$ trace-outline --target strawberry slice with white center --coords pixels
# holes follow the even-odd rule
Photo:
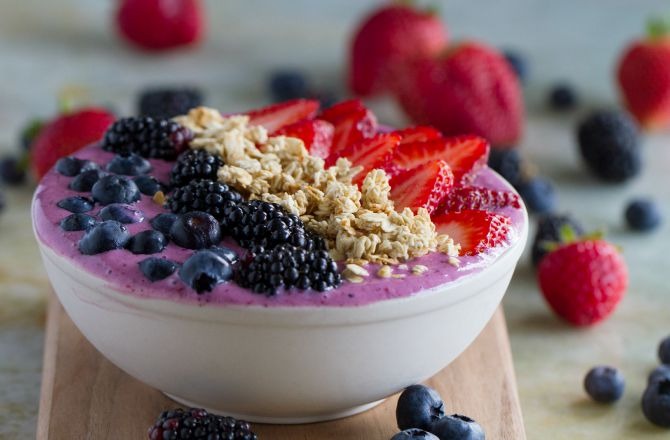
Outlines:
[[[282,135],[299,138],[304,142],[305,146],[311,155],[325,159],[329,156],[333,140],[334,128],[332,124],[326,121],[317,119],[300,121],[280,129],[272,134]]]
[[[425,164],[412,169],[404,171],[393,177],[390,181],[391,190],[390,195],[391,199],[395,202],[395,208],[399,211],[406,207],[410,208],[415,212],[422,207],[427,209],[429,213],[433,212],[441,201],[454,185],[454,177],[448,164],[444,160],[439,160]]]
[[[425,163],[437,160],[444,160],[450,165],[457,185],[465,184],[471,181],[479,170],[487,164],[490,147],[488,142],[480,137],[470,135],[435,139],[421,142],[406,143],[399,146],[392,161],[395,167],[402,169],[409,169]]]
[[[319,118],[334,124],[334,133],[333,144],[330,151],[332,155],[339,156],[344,149],[360,140],[373,137],[377,132],[378,125],[376,117],[369,109],[367,109],[359,99],[351,99],[337,104],[323,111]]]
[[[341,156],[349,159],[354,166],[359,166],[363,167],[362,171],[357,174],[353,179],[353,183],[360,185],[363,181],[368,173],[374,169],[385,169],[400,141],[400,137],[397,134],[388,134],[378,134],[372,138],[368,139],[364,139],[348,147],[342,151]],[[331,156],[330,160],[336,161],[338,157]],[[334,162],[328,164],[333,166]]]
[[[460,256],[469,256],[478,254],[506,242],[512,225],[509,217],[481,210],[466,210],[458,212],[451,212],[433,216],[432,220],[438,233],[448,235],[457,243],[461,245]]]
[[[401,145],[404,144],[416,142],[422,142],[430,140],[443,138],[441,132],[435,128],[431,126],[414,126],[399,130],[393,132],[401,136]]]
[[[317,113],[319,109],[319,102],[315,100],[299,99],[291,100],[246,112],[245,114],[249,116],[251,125],[258,125],[262,126],[271,134],[284,127],[295,123],[305,119],[312,119]]]

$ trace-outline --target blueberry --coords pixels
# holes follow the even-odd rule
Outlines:
[[[576,107],[578,103],[578,97],[576,92],[571,85],[564,83],[560,83],[553,86],[549,92],[548,101],[550,107],[555,110],[560,111],[565,111],[570,110]]]
[[[440,440],[435,435],[426,431],[420,429],[412,428],[400,432],[394,435],[390,440]]]
[[[519,193],[530,210],[535,213],[544,214],[553,211],[557,202],[557,197],[553,185],[549,180],[537,176],[520,183],[517,187]]]
[[[138,188],[141,193],[149,196],[153,196],[156,192],[161,191],[165,191],[165,186],[154,177],[146,175],[137,177],[134,180]]]
[[[662,364],[670,365],[670,335],[664,339],[660,342],[658,349],[658,355],[660,360]]]
[[[93,186],[99,179],[106,174],[98,169],[91,169],[89,170],[83,171],[75,177],[72,180],[69,185],[69,188],[75,191],[82,192],[90,192]]]
[[[215,285],[231,280],[233,273],[232,265],[225,259],[215,253],[208,250],[202,250],[195,253],[185,261],[179,271],[179,275],[181,279],[198,293],[212,290]]]
[[[655,229],[662,223],[662,217],[658,205],[653,201],[649,199],[637,199],[630,202],[627,206],[625,212],[625,218],[628,225],[632,230],[641,231],[650,231]]]
[[[651,382],[645,391],[642,398],[642,409],[645,416],[652,423],[661,427],[670,428],[670,378],[665,378],[660,380]]]
[[[229,248],[224,246],[217,246],[207,249],[212,252],[213,252],[222,257],[231,263],[238,262],[239,258],[236,252]]]
[[[140,200],[140,195],[139,190],[134,182],[126,177],[113,175],[108,175],[100,178],[93,186],[91,191],[94,199],[103,205],[107,205],[113,203],[124,203],[128,204]]]
[[[198,211],[194,211],[185,214],[179,215],[170,228],[169,237],[178,245],[185,248],[194,249],[201,249],[210,247],[217,244],[221,239],[221,230],[218,222],[212,215]]]
[[[61,229],[65,231],[78,231],[87,230],[93,227],[96,223],[96,219],[89,215],[80,213],[76,213],[68,216],[61,220],[60,225]]]
[[[485,434],[481,426],[469,417],[457,414],[453,414],[442,418],[433,424],[431,431],[433,433],[442,440],[485,440]]]
[[[134,176],[145,174],[151,171],[151,165],[149,161],[138,155],[133,153],[127,156],[117,155],[106,165],[106,170],[110,172],[123,175]]]
[[[25,167],[17,157],[11,156],[6,156],[0,159],[0,180],[4,183],[10,185],[17,185],[23,183],[26,177],[26,172]]]
[[[117,221],[109,220],[98,224],[87,231],[79,242],[78,246],[81,253],[87,255],[92,255],[116,249],[123,248],[129,239],[129,234],[126,227]]]
[[[625,381],[623,375],[618,369],[608,366],[596,366],[588,372],[584,379],[584,387],[588,395],[594,400],[601,403],[611,403],[620,399],[624,391],[625,385]]]
[[[293,99],[306,97],[309,93],[309,85],[305,76],[302,72],[294,70],[281,70],[272,73],[269,82],[269,91],[272,98],[275,102],[279,102]]]
[[[92,170],[98,168],[97,164],[89,160],[79,159],[75,157],[70,156],[61,158],[56,162],[55,166],[55,170],[60,174],[68,177],[72,177],[76,176],[82,172]]]
[[[146,230],[138,233],[129,239],[126,245],[127,249],[134,254],[154,254],[163,251],[167,244],[167,239],[163,233],[153,230]]]
[[[521,83],[525,83],[527,81],[529,72],[528,64],[526,60],[519,52],[510,49],[506,49],[502,52],[505,58],[512,68]]]
[[[663,364],[657,367],[649,374],[648,379],[648,384],[654,381],[657,381],[663,379],[670,379],[670,365]]]
[[[522,159],[519,153],[516,149],[507,149],[491,148],[488,163],[489,167],[500,174],[504,178],[513,186],[516,187],[522,180],[521,172],[522,164]]]
[[[164,258],[150,257],[143,260],[138,263],[140,269],[147,279],[153,282],[162,280],[174,273],[178,266],[175,262]]]
[[[60,200],[56,205],[61,208],[69,211],[73,213],[82,213],[87,212],[93,209],[94,203],[90,198],[79,196],[73,196]]]
[[[178,216],[176,214],[168,213],[162,213],[150,220],[152,228],[165,234],[168,235],[170,234],[170,229]]]
[[[99,215],[102,220],[115,220],[124,224],[130,224],[142,222],[144,219],[144,215],[141,211],[125,205],[119,204],[111,204],[101,209]]]
[[[401,394],[398,401],[396,411],[396,418],[399,429],[403,430],[411,428],[417,428],[426,430],[430,430],[433,423],[444,416],[444,404],[438,393],[434,390],[423,385],[411,385],[404,390]]]
[[[318,90],[310,94],[310,97],[319,101],[321,108],[327,108],[331,107],[342,99],[334,92],[335,91],[322,89],[323,90]]]

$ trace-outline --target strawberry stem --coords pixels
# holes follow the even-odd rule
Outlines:
[[[670,34],[670,17],[653,17],[648,21],[647,26],[647,34],[650,39],[660,39],[665,37]]]

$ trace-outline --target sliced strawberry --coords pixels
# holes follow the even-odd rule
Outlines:
[[[422,142],[430,140],[442,138],[441,132],[435,128],[431,126],[414,126],[402,130],[398,130],[394,132],[398,134],[402,137],[401,141],[401,145],[404,144],[416,142]]]
[[[447,212],[471,210],[493,210],[507,207],[520,208],[519,196],[512,191],[496,190],[479,186],[464,186],[453,188],[442,202],[437,212]]]
[[[333,124],[335,129],[331,154],[340,155],[343,150],[349,146],[365,138],[370,138],[376,134],[378,126],[376,116],[357,99],[351,99],[337,104],[323,111],[319,118],[327,121]]]
[[[374,137],[369,139],[364,139],[346,148],[341,155],[336,157],[331,155],[327,164],[331,165],[335,163],[338,157],[346,157],[356,166],[361,166],[364,168],[353,178],[353,183],[361,185],[366,175],[375,168],[384,169],[390,160],[400,141],[400,137],[397,134],[378,134]]]
[[[406,143],[399,146],[393,159],[393,164],[401,169],[408,169],[413,168],[421,164],[441,159],[447,162],[451,168],[457,185],[468,183],[487,162],[490,148],[488,143],[485,139],[475,136],[459,136],[431,140],[422,142]]]
[[[448,164],[445,161],[439,160],[438,161],[430,162],[400,173],[392,178],[390,182],[391,190],[390,196],[395,203],[396,210],[408,207],[415,211],[422,206],[427,209],[429,213],[432,213],[454,184],[454,177]]]
[[[263,126],[272,135],[276,130],[305,119],[310,119],[314,117],[318,111],[319,107],[319,102],[315,100],[300,99],[296,99],[248,111],[244,113],[250,117],[250,124]]]
[[[499,245],[507,240],[511,225],[511,221],[509,217],[480,210],[468,210],[457,212],[445,213],[431,217],[438,233],[448,235],[457,243],[461,244],[460,255],[475,255],[488,249]]]
[[[304,142],[305,146],[312,156],[320,157],[326,159],[329,155],[333,140],[334,128],[332,124],[326,121],[316,119],[300,121],[282,128],[273,133],[276,135],[282,135],[300,138]]]

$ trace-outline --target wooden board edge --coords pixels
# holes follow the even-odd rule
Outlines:
[[[43,369],[41,379],[41,384],[37,424],[36,439],[44,439],[48,438],[53,397],[53,391],[56,374],[57,355],[61,315],[62,311],[61,306],[55,294],[50,293],[47,321],[45,331],[45,335],[43,359]]]

